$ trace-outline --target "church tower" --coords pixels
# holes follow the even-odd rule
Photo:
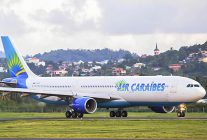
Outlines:
[[[154,50],[154,55],[159,55],[160,53],[160,51],[157,46],[157,42],[156,44],[156,48]]]

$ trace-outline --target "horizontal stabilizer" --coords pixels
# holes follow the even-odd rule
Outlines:
[[[15,82],[4,82],[0,81],[1,84],[5,84],[7,86],[12,87],[16,87],[17,83]]]

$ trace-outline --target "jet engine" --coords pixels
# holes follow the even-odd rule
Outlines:
[[[176,106],[159,106],[157,107],[150,107],[152,111],[153,111],[157,113],[170,113],[174,111],[175,107]]]
[[[75,112],[80,113],[90,114],[95,112],[97,108],[97,103],[95,99],[86,97],[81,97],[83,98],[77,98],[73,99],[72,103],[72,107]]]

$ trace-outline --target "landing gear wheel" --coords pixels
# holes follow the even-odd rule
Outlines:
[[[79,118],[83,118],[83,113],[78,113],[77,116]]]
[[[178,107],[177,112],[177,116],[180,117],[185,117],[185,113],[187,108],[185,104],[180,104]]]
[[[122,111],[121,116],[123,117],[127,117],[128,115],[127,111]]]
[[[185,117],[185,112],[182,112],[182,117]]]
[[[116,117],[121,117],[121,113],[122,115],[121,111],[117,111],[116,113]]]
[[[116,115],[117,114],[113,111],[110,111],[110,117],[115,117]]]
[[[77,118],[78,113],[77,115],[77,113],[73,111],[72,114],[72,118]]]
[[[68,110],[68,112],[67,110],[65,114],[66,118],[71,118],[72,114],[72,112]]]
[[[177,117],[181,117],[182,113],[181,115],[181,112],[177,112]]]
[[[177,112],[177,117],[185,117],[185,112]]]

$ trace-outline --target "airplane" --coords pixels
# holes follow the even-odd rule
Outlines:
[[[178,106],[177,117],[185,117],[185,105],[189,103],[195,102],[204,97],[206,93],[205,89],[196,81],[186,77],[174,76],[111,76],[65,77],[40,77],[34,74],[29,68],[18,50],[12,44],[8,36],[1,36],[1,38],[5,53],[10,77],[0,81],[8,87],[0,87],[0,92],[7,93],[18,93],[29,96],[38,101],[50,104],[64,105],[70,108],[65,113],[66,118],[82,118],[84,114],[91,114],[96,112],[97,108],[107,108],[105,109],[115,108],[115,110],[109,112],[109,117],[127,117],[128,113],[124,108],[138,106],[148,106],[153,111],[157,113],[169,113],[174,111]]]

